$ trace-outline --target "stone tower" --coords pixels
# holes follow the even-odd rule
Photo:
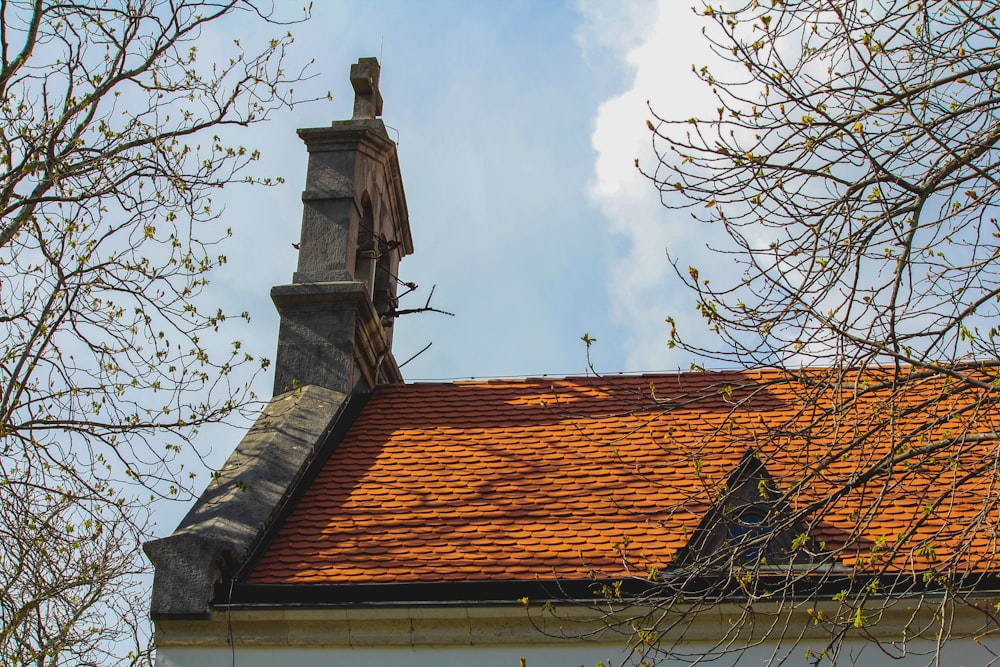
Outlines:
[[[391,350],[398,268],[402,256],[412,253],[412,241],[395,143],[389,137],[381,120],[382,100],[379,90],[379,64],[376,58],[362,58],[351,67],[351,80],[355,93],[353,118],[324,127],[298,130],[309,155],[305,190],[302,194],[303,212],[298,264],[291,284],[272,287],[271,297],[281,317],[275,372],[274,395],[302,386],[317,385],[347,394],[368,392],[378,383],[403,382]]]

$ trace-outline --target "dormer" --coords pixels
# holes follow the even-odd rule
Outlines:
[[[795,520],[787,501],[753,448],[748,448],[720,492],[719,498],[705,515],[686,546],[676,556],[675,565],[682,566],[698,565],[722,568],[746,567],[754,569],[760,566],[785,566],[811,562],[816,555],[807,549],[795,549],[796,536],[805,535],[805,528],[799,520]]]

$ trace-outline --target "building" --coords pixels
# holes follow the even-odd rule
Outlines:
[[[842,662],[926,664],[944,637],[947,664],[984,664],[996,655],[996,545],[1000,498],[978,449],[996,449],[982,434],[996,433],[1000,415],[935,375],[893,394],[890,372],[818,370],[792,378],[772,370],[404,384],[391,350],[399,261],[413,250],[395,148],[379,119],[378,62],[364,58],[351,68],[356,98],[353,120],[299,132],[309,151],[299,262],[292,284],[271,290],[281,316],[274,398],[173,535],[145,545],[155,568],[152,608],[160,667],[203,665],[477,665],[481,667],[613,664],[665,657],[671,665],[719,654],[725,664],[820,662],[838,657]]]

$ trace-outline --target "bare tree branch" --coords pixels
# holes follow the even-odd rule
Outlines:
[[[144,563],[138,546],[150,535],[145,508],[151,497],[180,497],[189,492],[190,477],[180,460],[199,426],[224,420],[254,402],[247,378],[268,364],[233,342],[219,354],[210,342],[230,319],[250,316],[206,307],[198,300],[212,270],[227,260],[216,246],[231,233],[220,226],[211,196],[225,185],[280,183],[280,177],[255,175],[258,152],[224,140],[223,128],[249,126],[292,104],[291,86],[307,74],[286,55],[292,40],[285,26],[309,16],[282,17],[248,0],[130,0],[65,2],[4,0],[0,2],[0,351],[0,539],[5,544],[0,569],[0,663],[7,665],[124,664],[149,661],[148,634],[134,609],[142,607]],[[225,58],[200,59],[199,41],[219,33],[216,24],[240,19],[272,26],[276,37],[256,46],[232,40]]]
[[[772,641],[771,665],[786,661],[809,633],[824,632],[824,648],[807,656],[812,664],[835,664],[848,637],[864,637],[890,657],[904,657],[913,642],[880,640],[877,626],[901,597],[915,607],[906,631],[935,638],[926,658],[933,665],[950,637],[949,614],[958,606],[981,618],[979,641],[997,633],[997,610],[976,596],[976,586],[996,570],[995,528],[1000,468],[1000,214],[1000,11],[995,2],[779,0],[699,5],[707,37],[722,63],[694,70],[716,98],[717,114],[699,118],[673,118],[655,113],[649,124],[659,164],[648,175],[667,208],[685,210],[709,228],[713,254],[727,261],[700,267],[671,255],[676,273],[689,289],[708,332],[681,328],[681,317],[669,317],[671,343],[700,360],[764,371],[770,380],[717,387],[733,407],[717,426],[663,449],[674,460],[689,459],[704,493],[652,514],[670,517],[697,501],[711,510],[667,572],[643,573],[641,556],[623,551],[623,559],[649,586],[636,596],[607,595],[607,623],[631,638],[635,660],[680,659],[695,664]],[[677,638],[692,618],[724,601],[738,608],[720,640],[695,654]],[[684,401],[696,406],[704,395],[685,398],[662,390],[631,398],[648,429]],[[795,397],[786,412],[748,427],[741,422],[769,394]],[[713,469],[704,455],[723,446],[746,451],[742,475]],[[873,537],[890,513],[895,530]],[[743,487],[755,479],[765,503]]]

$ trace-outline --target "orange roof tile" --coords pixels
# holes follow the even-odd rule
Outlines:
[[[882,570],[904,572],[959,552],[969,570],[994,568],[1000,512],[993,471],[977,473],[976,467],[997,460],[997,443],[961,438],[931,455],[919,447],[938,438],[997,431],[997,408],[975,408],[985,391],[954,393],[950,384],[939,379],[909,383],[905,392],[891,399],[889,389],[877,389],[879,370],[823,386],[824,371],[815,371],[811,388],[773,371],[540,379],[380,386],[265,547],[247,580],[248,584],[383,583],[614,577],[655,566],[662,571],[686,544],[718,497],[719,489],[751,447],[794,510],[802,509],[814,544],[851,545],[837,556],[845,567],[873,567],[872,550],[904,540],[907,545]],[[906,462],[861,478],[881,458],[906,452]],[[801,399],[810,390],[830,410],[816,411]]]

